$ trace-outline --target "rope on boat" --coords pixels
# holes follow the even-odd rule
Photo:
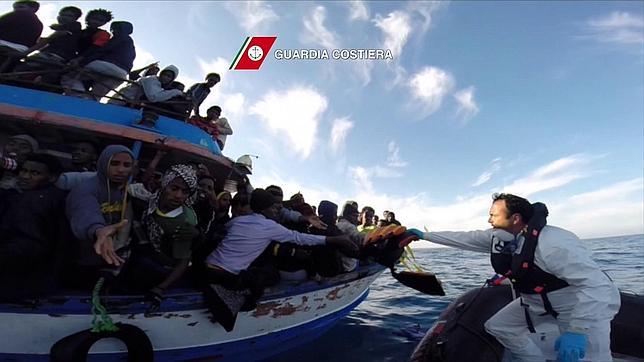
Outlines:
[[[424,272],[424,270],[418,263],[413,252],[412,248],[408,245],[404,247],[404,251],[400,258],[400,261],[407,270],[412,271],[420,272]]]
[[[109,316],[105,307],[101,304],[100,297],[100,291],[104,283],[105,278],[101,276],[94,287],[92,294],[92,314],[93,316],[91,332],[97,333],[102,332],[114,332],[120,329],[117,327]],[[100,320],[98,319],[100,316]]]

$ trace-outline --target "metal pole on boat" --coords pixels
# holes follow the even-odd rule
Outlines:
[[[142,142],[137,140],[134,143],[132,146],[131,150],[134,156],[134,160],[138,160],[142,146]]]

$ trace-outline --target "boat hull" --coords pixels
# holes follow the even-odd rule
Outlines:
[[[444,362],[477,361],[504,362],[508,360],[509,355],[495,338],[485,331],[484,323],[499,310],[513,300],[510,284],[480,289],[474,289],[460,296],[443,311],[434,325],[416,347],[410,359],[413,362]],[[622,292],[620,310],[611,323],[611,348],[615,361],[641,361],[644,356],[644,297]],[[534,343],[541,348],[544,356],[550,360],[556,361],[555,342],[560,335],[559,327],[553,323],[535,324],[536,333],[529,334]]]
[[[228,333],[218,324],[211,322],[208,310],[204,308],[181,310],[177,308],[148,316],[144,312],[110,314],[114,321],[135,325],[146,333],[153,345],[155,361],[215,360],[236,361],[250,361],[263,359],[311,341],[329,329],[334,322],[350,313],[368,294],[369,286],[383,269],[378,267],[378,271],[344,282],[323,286],[318,289],[304,291],[300,290],[274,297],[268,296],[260,301],[255,310],[239,313],[234,329]],[[0,360],[39,361],[48,361],[51,346],[63,337],[88,328],[92,319],[87,310],[82,314],[56,314],[45,308],[39,314],[37,308],[30,313],[5,311],[0,312]],[[90,351],[92,361],[113,361],[127,358],[124,343],[114,339],[105,339],[95,344]],[[310,285],[302,289],[310,289]]]

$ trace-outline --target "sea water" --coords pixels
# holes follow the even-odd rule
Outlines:
[[[348,316],[339,321],[336,325],[320,338],[308,344],[275,357],[270,360],[275,362],[300,361],[312,362],[325,361],[406,361],[416,345],[425,333],[433,324],[443,309],[458,296],[472,288],[480,287],[486,279],[493,274],[489,259],[489,254],[470,252],[457,249],[439,247],[441,248],[418,249],[414,251],[418,264],[427,270],[433,272],[441,279],[446,293],[444,297],[428,296],[401,285],[385,271],[372,285],[368,298]],[[621,290],[644,295],[644,235],[633,235],[584,240],[588,248],[593,250],[595,260],[615,282]]]

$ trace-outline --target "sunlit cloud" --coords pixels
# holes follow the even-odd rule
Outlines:
[[[273,23],[277,21],[279,17],[273,10],[270,4],[263,1],[231,1],[225,3],[225,7],[239,22],[241,27],[249,34],[255,34],[264,32]]]
[[[627,12],[615,11],[602,17],[586,20],[585,27],[586,32],[585,36],[600,42],[628,45],[636,45],[641,46],[644,42],[644,17],[640,15]]]
[[[577,154],[558,159],[550,163],[538,168],[527,176],[516,180],[510,184],[503,187],[503,191],[527,197],[536,193],[543,191],[560,187],[582,178],[588,177],[589,173],[584,167],[590,162],[591,158],[583,154]]]
[[[501,158],[495,158],[495,159],[491,161],[490,165],[477,179],[471,186],[476,187],[486,183],[490,180],[492,176],[500,170],[501,166],[500,164]]]
[[[402,52],[403,48],[407,42],[412,29],[410,22],[409,14],[403,11],[395,11],[388,14],[387,17],[383,17],[379,14],[377,14],[374,20],[375,25],[383,32],[384,37],[383,44],[383,48],[391,50],[391,51],[395,60]]]
[[[437,67],[425,67],[415,74],[411,76],[408,85],[412,93],[413,99],[419,101],[425,115],[430,115],[439,109],[442,104],[444,97],[451,92],[454,87],[454,79],[450,73]]]
[[[479,112],[479,108],[474,98],[474,94],[475,88],[472,86],[458,91],[453,95],[456,100],[458,104],[457,112],[457,116],[466,121],[470,119],[475,116]]]
[[[388,171],[380,166],[371,167],[355,166],[349,168],[349,175],[355,187],[351,190],[341,190],[301,184],[292,178],[284,179],[277,176],[279,172],[274,172],[270,182],[264,181],[258,185],[273,183],[282,184],[286,196],[301,190],[309,204],[316,205],[322,200],[329,200],[341,205],[347,200],[356,200],[361,207],[367,205],[374,207],[378,215],[384,210],[393,210],[404,225],[422,229],[426,226],[430,231],[461,230],[474,230],[488,228],[487,216],[492,200],[491,193],[483,192],[473,195],[457,197],[450,201],[436,202],[427,192],[411,193],[397,192],[388,187],[383,190],[376,189],[373,178],[387,176],[379,173]],[[604,187],[600,187],[588,192],[577,194],[564,199],[549,199],[547,194],[531,201],[544,201],[550,210],[548,224],[567,228],[583,238],[597,237],[633,233],[643,233],[644,205],[643,195],[644,179],[639,178],[620,182]],[[570,167],[577,168],[586,163],[592,157],[580,155],[572,155],[538,167],[531,175],[546,183],[548,178],[557,179]],[[558,186],[549,185],[549,190],[566,185],[557,181]],[[525,183],[525,179],[519,179],[512,182],[516,184]],[[414,243],[415,246],[427,246],[429,243]],[[503,185],[497,184],[489,185],[500,189]],[[496,158],[490,163],[495,164],[501,161]],[[529,194],[515,192],[527,198]]]
[[[312,44],[321,46],[330,49],[339,47],[339,42],[336,35],[323,25],[326,18],[326,9],[322,6],[316,6],[311,12],[303,18],[304,31],[301,37],[302,42],[306,44]]]
[[[139,69],[146,66],[150,64],[158,61],[158,58],[156,57],[150,52],[146,50],[135,42],[136,53],[136,57],[133,64],[133,69]]]
[[[332,125],[330,141],[330,147],[333,152],[337,153],[343,149],[345,144],[346,138],[350,130],[354,127],[354,123],[350,121],[348,117],[344,117],[336,119],[332,120]]]
[[[388,147],[387,166],[392,167],[400,168],[401,167],[406,167],[408,163],[400,158],[400,148],[395,141],[390,141]]]
[[[574,195],[562,200],[554,200],[549,203],[552,224],[568,228],[583,238],[611,236],[629,234],[644,234],[644,202],[643,198],[644,184],[644,179],[638,178],[630,180],[618,182],[599,189]]]
[[[408,4],[408,9],[413,17],[419,16],[420,20],[420,31],[425,32],[430,28],[432,24],[432,16],[434,12],[445,6],[446,6],[447,2],[443,1],[410,1]]]
[[[296,156],[302,159],[308,158],[315,146],[319,121],[328,104],[327,98],[314,88],[297,86],[284,91],[271,90],[258,102],[251,107],[250,114],[256,115],[272,132],[277,137],[286,137],[285,140],[293,147]]]
[[[349,21],[364,21],[369,19],[369,11],[364,1],[354,0],[355,1],[350,1],[346,3],[350,10],[349,15]]]

